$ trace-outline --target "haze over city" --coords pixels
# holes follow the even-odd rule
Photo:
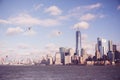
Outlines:
[[[48,54],[55,55],[55,53],[59,51],[59,47],[73,48],[75,51],[75,33],[78,28],[80,29],[82,37],[82,47],[85,48],[87,53],[90,54],[94,55],[95,53],[95,45],[97,41],[97,37],[103,38],[105,43],[108,40],[112,40],[114,44],[118,45],[118,50],[120,50],[120,39],[119,35],[120,25],[120,1],[118,0],[103,0],[105,1],[99,0],[68,0],[17,0],[0,0],[0,52],[0,57],[2,57],[9,56],[9,60],[14,59],[23,59],[29,57],[33,59],[37,59]]]

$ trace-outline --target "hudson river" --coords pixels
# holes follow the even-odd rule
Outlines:
[[[120,80],[120,66],[0,66],[0,80]]]

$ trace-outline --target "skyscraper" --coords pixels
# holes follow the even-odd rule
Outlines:
[[[81,63],[84,64],[85,64],[86,60],[88,57],[86,50],[83,48],[81,50]]]
[[[55,55],[55,64],[57,65],[61,65],[61,56],[59,52],[58,51]]]
[[[101,59],[105,53],[106,55],[106,40],[101,38],[97,38],[98,51],[99,51]]]
[[[66,54],[67,55],[69,55],[68,49],[63,47],[60,47],[59,50],[61,57],[61,63],[65,64],[64,63]]]
[[[47,65],[52,65],[53,63],[53,59],[51,55],[49,54],[48,53],[46,57],[47,61]]]
[[[70,56],[73,56],[74,54],[74,50],[71,48],[69,48],[68,51]]]
[[[113,49],[112,47],[113,51],[113,52],[117,51],[117,46],[116,45],[112,45]]]
[[[108,43],[108,51],[107,55],[109,60],[111,64],[114,64],[115,53],[113,52],[115,47],[113,45],[111,40],[109,40]]]
[[[95,47],[95,55],[96,59],[99,59],[100,57],[100,53],[98,49],[98,44],[96,44]]]
[[[76,55],[81,56],[81,53],[80,55],[81,51],[81,33],[78,29],[76,32]]]
[[[59,50],[61,58],[61,63],[64,63],[64,59],[65,53],[65,48],[64,47],[60,47]]]
[[[108,51],[113,51],[112,41],[110,39],[108,42]]]

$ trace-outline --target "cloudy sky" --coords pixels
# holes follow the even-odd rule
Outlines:
[[[0,0],[0,52],[0,56],[4,57],[5,56],[7,55],[12,58],[18,56],[18,57],[31,56],[31,57],[40,56],[44,55],[48,53],[53,55],[57,51],[59,47],[75,48],[75,32],[77,28],[79,28],[82,34],[82,46],[86,49],[89,54],[94,54],[94,45],[96,42],[98,37],[104,38],[106,40],[111,40],[116,44],[120,44],[120,38],[119,34],[120,26],[120,1],[118,0]]]

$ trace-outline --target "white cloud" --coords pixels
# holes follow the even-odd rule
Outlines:
[[[87,34],[83,34],[81,35],[82,39],[83,40],[84,40],[88,38],[88,35]]]
[[[117,10],[120,10],[120,4],[117,8]]]
[[[34,48],[31,50],[31,54],[34,54],[32,55],[37,54],[37,56],[41,54],[38,53],[41,53],[40,49]]]
[[[53,19],[43,19],[41,23],[40,24],[40,25],[48,27],[51,26],[55,26],[60,24],[61,23],[57,20]]]
[[[68,20],[70,17],[70,15],[66,15],[64,16],[60,16],[59,15],[58,20]]]
[[[15,17],[11,17],[7,20],[11,22],[11,24],[25,25],[32,25],[39,24],[39,20],[30,16],[31,15],[25,14],[19,14],[19,15]]]
[[[80,20],[89,21],[101,18],[104,18],[106,16],[103,14],[94,14],[89,13],[82,15],[80,18]]]
[[[78,23],[76,23],[73,27],[73,29],[88,29],[89,28],[89,24],[87,22],[83,21],[82,21]]]
[[[79,6],[77,7],[76,7],[72,9],[71,9],[67,12],[72,13],[77,13],[81,11],[83,9],[81,8],[83,7]]]
[[[59,51],[59,49],[58,45],[57,45],[53,43],[48,43],[48,45],[47,43],[45,47],[44,54],[48,55],[46,54],[48,54],[52,56],[55,56],[55,53]]]
[[[80,18],[78,17],[82,15],[81,14],[85,11],[83,10],[82,9],[79,5],[78,7],[76,7],[72,9],[71,8],[68,12],[68,13],[67,17],[68,16],[71,18]]]
[[[87,9],[93,9],[100,8],[102,6],[101,3],[95,3],[97,4],[94,4],[90,5],[84,7]]]
[[[75,13],[73,14],[77,13],[84,12],[96,9],[97,8],[101,8],[102,4],[100,3],[94,3],[96,4],[86,5],[82,6],[84,5],[78,6],[70,10],[69,9],[69,13]]]
[[[92,20],[96,18],[96,15],[88,13],[80,17],[80,21],[81,20],[89,21]]]
[[[46,9],[45,10],[46,13],[50,13],[50,15],[55,15],[53,16],[60,15],[62,13],[62,9],[61,11],[57,6],[51,6]]]
[[[6,20],[0,19],[0,23],[4,24],[8,24],[9,22]]]
[[[59,47],[53,43],[50,43],[46,45],[45,48],[47,51],[52,52],[58,52],[59,51]]]
[[[14,28],[8,28],[6,32],[7,35],[11,35],[10,36],[19,34],[29,36],[33,36],[37,34],[37,32],[31,29],[26,31],[24,30],[20,27],[16,27]]]
[[[82,47],[85,49],[88,54],[96,55],[95,54],[95,42],[91,42],[83,41],[82,43]]]
[[[36,26],[34,25],[45,26],[46,27],[59,25],[60,23],[58,20],[54,19],[48,19],[50,18],[46,19],[41,19],[35,18],[31,16],[28,14],[19,14],[19,15],[14,17],[10,17],[6,20],[1,20],[0,23],[8,24],[12,24],[22,26]]]
[[[38,33],[33,30],[30,30],[23,33],[23,35],[29,36],[33,36],[37,34]]]
[[[57,37],[63,34],[62,33],[62,32],[58,30],[53,30],[50,35],[50,37]]]
[[[106,15],[101,14],[100,13],[99,18],[105,18]]]
[[[18,48],[23,49],[27,49],[31,47],[27,44],[23,43],[19,43],[18,46]]]
[[[6,34],[9,35],[15,35],[23,32],[24,30],[22,28],[18,27],[14,28],[8,28]]]
[[[36,4],[38,5],[34,5],[34,10],[36,11],[40,9],[43,5],[44,4]]]
[[[71,9],[68,12],[69,17],[73,19],[80,19],[80,18],[84,20],[88,21],[88,20],[94,19],[94,17],[96,17],[97,16],[98,17],[98,15],[94,15],[89,13],[90,11],[93,11],[96,10],[96,9],[99,10],[99,8],[101,8],[102,5],[101,3],[95,3],[95,4],[91,4],[91,5],[81,5],[81,6],[74,7],[73,9]],[[89,13],[89,14],[86,14],[86,13]],[[80,16],[82,16],[82,18]],[[95,11],[96,12],[96,11]],[[86,14],[86,15],[85,15]]]
[[[0,40],[0,47],[1,49],[6,48],[6,44],[7,42],[5,40],[3,41]]]

